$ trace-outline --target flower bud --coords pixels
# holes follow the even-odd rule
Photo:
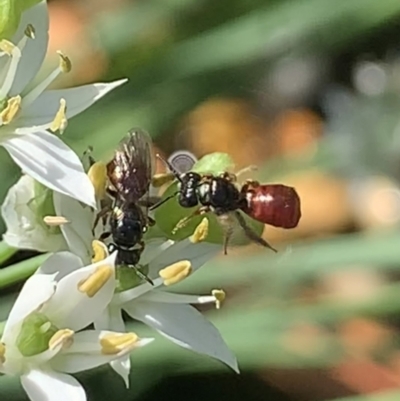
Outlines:
[[[42,0],[0,0],[0,40],[5,38],[10,39],[17,29],[21,18],[22,13],[27,9],[40,2]]]
[[[17,348],[24,357],[33,356],[45,351],[49,348],[49,342],[58,329],[57,327],[53,325],[45,315],[41,313],[34,313],[25,318],[24,322],[22,324],[21,329],[17,337],[16,342]]]

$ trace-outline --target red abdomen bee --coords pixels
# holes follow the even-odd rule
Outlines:
[[[254,181],[246,184],[241,188],[241,194],[246,200],[247,205],[240,209],[257,221],[277,227],[289,229],[297,226],[301,217],[300,199],[294,188],[280,184],[270,185],[262,185]]]

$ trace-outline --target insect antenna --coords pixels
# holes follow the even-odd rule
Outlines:
[[[156,157],[162,161],[167,167],[174,176],[178,181],[182,182],[182,180],[180,176],[180,174],[171,163],[163,158],[160,154],[156,154]]]
[[[169,200],[175,197],[180,191],[178,190],[164,199],[163,199],[149,208],[150,211],[152,211],[160,206]]]

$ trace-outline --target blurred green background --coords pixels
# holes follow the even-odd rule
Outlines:
[[[110,94],[89,110],[71,120],[63,137],[79,154],[92,144],[95,158],[106,158],[128,129],[137,125],[151,132],[156,150],[167,156],[177,149],[188,149],[199,157],[216,150],[231,154],[238,168],[257,163],[261,168],[253,177],[265,182],[278,182],[295,186],[301,196],[303,217],[298,228],[288,231],[265,227],[264,237],[281,251],[276,256],[255,246],[240,247],[212,262],[177,289],[197,293],[223,287],[229,296],[221,311],[204,311],[221,331],[229,346],[236,352],[243,375],[238,376],[216,362],[181,349],[158,337],[156,343],[134,354],[130,391],[125,390],[122,382],[108,367],[78,376],[88,390],[90,400],[230,400],[295,400],[314,401],[335,399],[381,401],[398,400],[400,396],[400,0],[57,0],[49,1],[51,37],[46,68],[51,69],[57,61],[56,50],[61,49],[72,58],[73,71],[56,82],[60,87],[129,77],[129,83]],[[20,175],[4,150],[0,148],[0,200]],[[0,399],[10,401],[25,399],[18,382],[0,379]],[[0,314],[5,318],[19,286],[3,291]],[[145,327],[135,325],[134,329],[143,336],[150,334]],[[20,251],[8,264],[31,255]]]

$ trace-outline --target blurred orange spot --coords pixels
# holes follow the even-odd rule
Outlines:
[[[374,229],[382,227],[392,227],[398,224],[400,220],[400,189],[393,179],[383,176],[374,176],[354,184],[351,198],[351,202],[354,212],[356,221],[363,229]]]
[[[322,287],[325,291],[326,296],[345,301],[354,302],[366,300],[378,293],[382,288],[385,281],[383,277],[380,273],[372,271],[367,271],[361,266],[348,266],[347,271],[334,272],[326,274],[321,280]]]
[[[366,359],[366,360],[349,361],[344,363],[337,367],[332,369],[332,376],[337,380],[345,384],[352,390],[362,394],[398,387],[400,384],[400,377],[387,368]]]
[[[348,202],[347,184],[345,181],[316,170],[311,170],[283,177],[276,181],[286,185],[293,186],[298,193],[301,201],[301,208],[302,216],[298,226],[294,229],[286,230],[272,227],[267,225],[264,230],[263,237],[270,241],[290,241],[294,238],[309,236],[314,236],[341,231],[350,225],[352,221],[352,211]]]
[[[234,160],[238,168],[264,161],[270,153],[270,147],[267,140],[263,135],[263,123],[256,117],[248,104],[244,100],[232,99],[210,99],[200,105],[190,113],[184,122],[183,132],[186,134],[184,140],[192,150],[199,157],[205,154],[218,151],[230,154]]]
[[[86,20],[79,6],[73,2],[66,0],[48,3],[50,23],[49,32],[49,43],[47,55],[52,64],[57,65],[58,61],[57,50],[61,50],[72,60],[72,69],[70,73],[61,75],[57,82],[66,85],[85,83],[99,77],[105,70],[107,65],[107,61],[104,54],[95,46],[86,30],[86,25],[89,21]]]
[[[366,356],[376,350],[389,344],[393,339],[394,333],[392,329],[372,320],[357,318],[341,325],[338,329],[339,336],[348,354],[354,357],[359,357]]]
[[[306,109],[301,109],[297,110],[287,110],[278,117],[274,127],[274,132],[276,132],[278,139],[278,151],[282,154],[289,154],[298,153],[307,150],[315,150],[316,141],[322,136],[323,128],[323,121],[319,116],[310,110]]]

